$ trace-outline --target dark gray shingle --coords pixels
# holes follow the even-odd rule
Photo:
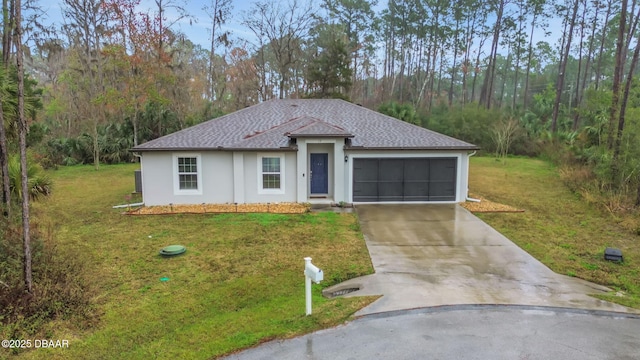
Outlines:
[[[292,99],[290,100],[273,100],[261,103],[148,142],[135,147],[133,151],[226,149],[269,150],[281,149],[289,145],[289,137],[322,136],[352,136],[351,147],[378,149],[477,149],[477,146],[396,119],[342,100],[312,99]]]

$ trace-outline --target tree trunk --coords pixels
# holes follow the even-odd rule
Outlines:
[[[638,59],[640,55],[640,36],[636,40],[636,45],[631,63],[626,80],[624,89],[622,102],[620,106],[617,134],[614,146],[614,151],[612,164],[613,168],[613,175],[614,181],[618,181],[619,173],[619,160],[621,149],[622,140],[625,123],[625,115],[632,81],[635,69],[638,63]],[[640,10],[637,16],[640,17]]]
[[[213,13],[212,19],[211,42],[210,52],[209,57],[209,99],[212,103],[215,98],[215,69],[214,65],[215,55],[216,26],[216,20],[219,9],[218,8],[219,1],[212,1],[212,15]]]
[[[438,52],[440,48],[437,43],[434,31],[432,31],[430,35],[430,44],[432,48],[431,57],[432,57],[430,66],[431,70],[429,74],[429,89],[427,99],[427,111],[430,112],[432,107],[434,94],[436,94],[436,86],[435,82],[436,70],[436,65],[438,56]],[[440,13],[440,8],[436,7],[433,11],[432,15],[434,18],[433,25],[436,30],[440,29],[440,21],[439,17]]]
[[[467,75],[471,68],[470,54],[471,44],[473,43],[475,22],[476,17],[474,16],[472,22],[469,22],[469,19],[467,20],[466,33],[468,36],[465,43],[465,53],[463,62],[462,73],[462,103],[466,104],[468,100],[467,79]]]
[[[451,80],[449,89],[448,100],[449,107],[452,107],[454,87],[456,68],[457,62],[458,49],[457,47],[458,43],[459,25],[459,20],[460,19],[456,18],[456,24],[454,34],[454,52],[453,63],[451,69]]]
[[[491,109],[491,103],[493,96],[495,76],[495,66],[497,55],[497,49],[499,44],[500,32],[502,25],[502,18],[505,4],[505,0],[500,0],[498,6],[496,20],[494,27],[493,39],[492,43],[491,52],[489,56],[489,64],[486,73],[485,81],[481,93],[481,101],[487,109]]]
[[[563,52],[561,55],[558,78],[556,89],[556,96],[553,109],[552,120],[552,132],[557,133],[559,110],[564,85],[566,66],[571,46],[572,40],[573,30],[575,26],[575,22],[579,6],[579,1],[575,0],[575,3],[569,25],[569,29],[567,33],[567,38]]]
[[[576,92],[576,106],[580,106],[582,102],[587,84],[588,78],[589,72],[590,74],[591,59],[593,55],[593,50],[594,40],[596,29],[596,23],[599,11],[599,4],[596,4],[595,9],[595,13],[593,19],[590,38],[589,40],[588,51],[583,77],[580,88]],[[580,119],[579,112],[575,111],[574,116],[573,129],[576,130],[578,129]]]
[[[0,99],[0,174],[2,174],[2,182],[3,186],[2,191],[3,215],[8,218],[11,214],[11,199],[10,182],[8,166],[9,156],[8,142],[7,142],[4,118],[4,113],[2,99]],[[2,6],[3,16],[3,22],[2,45],[3,49],[2,58],[2,64],[0,64],[7,73],[4,73],[8,76],[9,66],[9,58],[11,46],[11,31],[10,18],[14,18],[12,14],[10,17],[10,11],[8,5],[7,0],[3,0]]]
[[[611,14],[612,1],[610,0],[608,3],[607,11],[605,16],[605,20],[602,27],[602,35],[600,39],[600,46],[598,55],[598,59],[595,71],[595,90],[598,90],[601,75],[602,61],[607,31],[606,30],[606,23],[607,25]]]
[[[500,91],[500,95],[498,104],[498,108],[502,108],[503,104],[506,86],[507,80],[508,70],[508,66],[511,62],[511,48],[509,45],[507,59],[503,69],[502,76],[502,82]]]
[[[479,61],[480,55],[480,51],[478,51],[477,54],[475,65],[473,70],[474,72],[472,80],[472,86],[471,99],[472,103],[475,99],[476,88],[477,82],[477,78],[478,74],[480,71],[480,59]]]
[[[518,96],[519,90],[518,92],[519,69],[521,57],[521,53],[522,47],[520,42],[520,38],[523,32],[524,27],[524,23],[525,17],[523,13],[524,4],[520,4],[520,10],[518,18],[519,23],[517,32],[516,41],[515,57],[516,59],[514,69],[513,93],[512,104],[512,109],[515,110],[517,105]]]
[[[626,26],[627,10],[628,0],[622,0],[622,4],[620,18],[616,47],[615,64],[614,75],[612,87],[612,103],[610,108],[609,127],[608,139],[607,143],[609,149],[612,149],[615,136],[615,130],[614,125],[617,115],[619,103],[620,89],[620,85],[622,77],[624,62],[623,53],[624,55],[624,37]]]
[[[2,191],[2,197],[3,209],[2,207],[3,216],[10,217],[11,211],[11,201],[10,182],[8,166],[8,147],[4,125],[4,121],[2,100],[0,98],[0,172],[2,175],[2,182],[3,186]]]
[[[638,17],[633,17],[637,3],[639,1],[635,0],[631,2],[631,12],[627,11],[628,17],[627,23],[631,25],[627,27],[625,36],[626,42],[625,46],[623,48],[623,59],[627,59],[628,54],[628,50],[630,49],[631,42],[633,39],[633,35],[635,34],[638,23]]]
[[[135,148],[138,144],[138,110],[137,101],[134,109],[134,113],[132,117],[133,135],[133,140],[134,146]]]
[[[15,5],[14,1],[8,2],[8,0],[2,0],[2,7],[3,17],[2,22],[3,26],[2,41],[2,62],[5,67],[8,65],[10,57],[12,40],[12,32],[14,24],[15,14]]]
[[[22,211],[24,263],[24,282],[26,293],[33,294],[32,273],[31,239],[30,234],[30,217],[29,194],[26,138],[28,127],[24,110],[24,69],[22,43],[21,6],[21,0],[15,0],[16,11],[15,32],[14,40],[16,51],[18,82],[18,107],[19,139],[21,171],[22,205]]]
[[[585,0],[581,18],[580,37],[578,54],[579,56],[578,61],[578,65],[576,77],[575,98],[576,108],[580,101],[581,75],[582,71],[583,53],[584,34],[585,18],[587,10],[587,5]],[[572,128],[574,131],[577,130],[578,122],[578,112],[574,110],[574,118]],[[572,102],[569,103],[569,108],[572,109],[574,108]],[[585,74],[587,71],[586,66],[585,68]]]
[[[528,95],[529,85],[529,81],[531,69],[531,64],[533,52],[533,45],[532,47],[533,38],[537,16],[537,12],[535,12],[531,23],[531,29],[530,33],[528,50],[527,67],[525,78],[525,82],[523,94],[523,108],[527,110],[529,97]]]
[[[442,81],[444,69],[444,49],[442,48],[440,52],[440,60],[438,76],[438,80],[435,93],[438,98],[441,94],[441,91]],[[428,106],[429,111],[431,110],[432,106],[432,102],[430,102]]]

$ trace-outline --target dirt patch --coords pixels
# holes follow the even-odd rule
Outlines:
[[[301,203],[262,203],[260,204],[208,204],[186,205],[147,206],[126,212],[127,214],[134,215],[178,214],[183,213],[201,214],[204,213],[265,213],[296,214],[310,212],[310,205]]]
[[[524,209],[518,209],[512,206],[494,202],[479,196],[470,196],[474,198],[481,200],[480,202],[475,202],[469,201],[459,204],[464,208],[472,212],[480,213],[499,212],[524,212]]]

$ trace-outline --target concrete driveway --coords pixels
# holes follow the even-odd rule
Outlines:
[[[609,291],[606,287],[555,273],[488,225],[458,205],[385,205],[357,205],[357,212],[376,274],[350,280],[326,289],[324,294],[332,294],[345,289],[361,289],[343,296],[383,295],[379,300],[358,312],[357,316],[392,311],[446,305],[469,304],[497,304],[543,306],[624,312],[637,312],[632,309],[596,299],[587,295]]]

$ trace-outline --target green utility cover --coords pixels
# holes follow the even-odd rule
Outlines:
[[[168,256],[178,255],[183,253],[186,251],[186,247],[181,245],[169,245],[171,246],[164,247],[160,252],[161,255]]]

